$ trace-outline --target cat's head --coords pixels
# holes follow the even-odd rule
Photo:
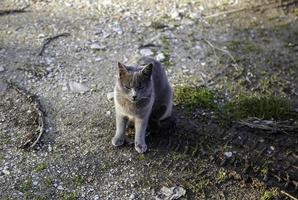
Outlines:
[[[124,64],[118,63],[118,80],[117,82],[118,86],[118,90],[120,90],[122,94],[123,95],[130,101],[134,103],[136,103],[143,99],[149,99],[152,93],[152,88],[153,88],[151,76],[152,76],[153,64],[149,64],[145,66],[137,67],[133,67],[125,66]]]

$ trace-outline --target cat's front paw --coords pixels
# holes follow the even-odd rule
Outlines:
[[[135,143],[135,148],[138,153],[145,153],[147,150],[147,146],[144,142],[144,144]]]
[[[115,136],[112,138],[112,142],[113,146],[117,146],[115,147],[123,145],[125,140],[124,137],[119,137]]]

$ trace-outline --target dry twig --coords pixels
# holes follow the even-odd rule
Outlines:
[[[289,122],[290,121],[280,121],[278,122],[276,121],[262,120],[258,118],[252,117],[244,120],[242,120],[239,122],[237,122],[241,125],[247,126],[254,129],[258,129],[275,132],[282,132],[287,134],[290,132],[298,132],[298,127],[294,125],[290,125]]]
[[[293,196],[282,190],[280,191],[282,195],[283,193],[285,195],[291,199],[296,200],[298,200],[297,198]]]
[[[28,148],[28,147],[32,148],[37,144],[41,137],[44,132],[45,128],[45,114],[43,110],[40,102],[37,97],[26,90],[17,85],[17,84],[10,81],[8,82],[7,80],[8,85],[14,89],[19,93],[23,95],[33,104],[34,108],[38,114],[39,119],[38,120],[38,134],[36,133],[31,133],[26,136],[26,140],[23,142],[22,143],[20,147],[23,148]]]
[[[60,37],[66,37],[70,36],[70,33],[64,33],[51,37],[47,38],[44,43],[38,55],[41,56],[43,55],[45,49],[48,45],[48,44],[54,40],[58,39]]]
[[[30,5],[26,6],[20,9],[12,9],[4,10],[0,10],[0,16],[2,16],[16,13],[20,13],[29,12],[25,10],[25,9],[29,7],[29,6]]]

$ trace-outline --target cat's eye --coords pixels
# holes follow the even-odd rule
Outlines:
[[[124,86],[125,88],[129,90],[130,88],[131,90],[131,88],[125,85]]]

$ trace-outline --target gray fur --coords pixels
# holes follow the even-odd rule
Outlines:
[[[172,108],[172,99],[173,94],[172,89],[168,81],[164,70],[159,62],[151,58],[144,57],[139,60],[137,67],[125,66],[118,62],[118,76],[114,90],[114,99],[116,114],[116,133],[112,140],[112,144],[115,146],[119,146],[124,143],[125,131],[128,121],[133,122],[135,127],[135,148],[137,152],[142,153],[146,152],[147,148],[145,140],[145,133],[149,120],[159,121],[171,116]]]

